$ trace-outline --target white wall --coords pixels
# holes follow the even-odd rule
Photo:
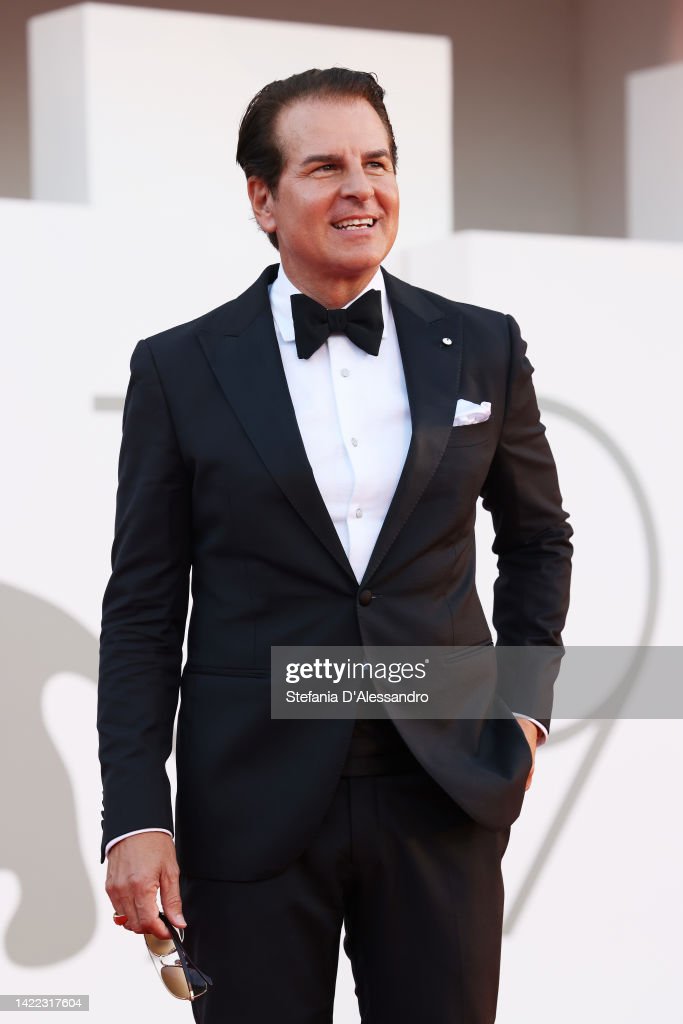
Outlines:
[[[683,58],[683,35],[679,28],[683,14],[683,0],[577,0],[572,5],[575,14],[576,62],[574,91],[576,116],[576,157],[579,170],[580,214],[579,231],[586,234],[623,237],[627,230],[626,152],[626,106],[625,83],[627,75],[640,69],[653,67]]]
[[[628,233],[631,238],[683,241],[683,133],[679,127],[683,122],[683,62],[637,72],[627,77],[627,139],[626,154]]]
[[[80,202],[123,209],[186,211],[188,216],[219,222],[230,246],[238,246],[256,232],[245,196],[243,171],[234,164],[239,121],[250,99],[265,83],[308,68],[361,63],[376,73],[387,93],[386,102],[400,146],[400,182],[406,209],[400,226],[403,245],[443,236],[452,227],[451,63],[449,40],[429,35],[336,28],[85,3],[33,19],[30,24],[31,109],[33,152],[33,198]],[[429,162],[429,190],[423,187],[426,154]]]
[[[473,232],[404,253],[399,270],[413,282],[458,299],[513,313],[526,339],[543,418],[558,465],[562,494],[574,528],[575,553],[570,614],[564,636],[568,646],[614,647],[607,675],[595,680],[596,691],[623,692],[638,644],[679,645],[683,590],[683,538],[679,527],[683,487],[677,468],[681,436],[679,392],[683,361],[679,327],[683,245]],[[669,703],[652,697],[648,719],[555,721],[547,745],[539,751],[535,775],[505,857],[506,921],[499,1019],[552,1023],[668,1020],[677,1004],[678,915],[683,889],[678,865],[683,853],[683,820],[678,793],[683,722],[667,719]],[[491,528],[483,511],[477,523],[479,593],[488,595],[495,570],[490,554]],[[680,680],[681,658],[674,652],[671,686]]]

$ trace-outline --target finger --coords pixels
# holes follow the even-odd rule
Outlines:
[[[111,902],[114,911],[119,914],[126,915],[128,919],[121,927],[129,931],[133,931],[137,922],[137,914],[133,900],[128,885],[117,882],[115,873],[110,873],[107,878],[105,888]]]
[[[145,885],[141,885],[132,891],[137,917],[138,926],[135,930],[139,933],[145,933],[152,934],[159,938],[170,938],[167,930],[160,919],[157,901],[158,881],[155,879]]]
[[[113,897],[120,912],[127,915],[129,921],[123,926],[126,930],[139,934],[152,931],[156,934],[155,927],[159,921],[156,903],[156,893],[158,889],[158,882],[152,875],[127,875],[124,883],[117,886],[113,892]],[[159,937],[168,937],[164,935]]]
[[[160,893],[162,908],[172,924],[179,928],[186,928],[187,924],[183,915],[179,883],[179,871],[176,863],[163,872],[160,879]]]
[[[145,924],[140,933],[153,935],[160,939],[167,939],[172,938],[171,934],[164,924],[159,916],[159,909],[155,901],[153,913],[149,916],[145,916]]]
[[[124,930],[133,932],[137,930],[138,922],[138,917],[134,902],[131,895],[127,893],[121,892],[117,902],[116,909],[121,913],[126,915],[128,919],[122,927]]]

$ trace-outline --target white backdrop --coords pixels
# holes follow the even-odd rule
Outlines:
[[[266,80],[316,63],[308,46],[323,45],[353,66],[361,50],[337,29],[265,25],[291,61],[271,74],[248,21],[89,5],[54,17],[52,46],[43,47],[49,16],[34,34],[34,110],[41,196],[66,201],[0,201],[0,280],[8,285],[0,415],[7,498],[0,505],[3,545],[0,591],[4,675],[1,696],[0,972],[3,992],[90,993],[92,1019],[104,1024],[129,1011],[135,1020],[162,1013],[190,1020],[189,1008],[164,994],[139,939],[114,928],[99,861],[100,791],[95,729],[95,678],[102,592],[108,578],[121,413],[130,355],[137,339],[197,315],[239,292],[276,254],[248,220],[242,180],[230,176],[236,112]],[[420,188],[423,139],[399,101],[426,82],[434,144],[450,152],[450,68],[442,40],[370,32],[383,56],[379,70],[399,140],[404,223],[430,209],[428,247],[406,231],[389,268],[437,291],[514,313],[526,336],[565,498],[576,532],[576,573],[568,643],[634,645],[651,619],[650,643],[676,644],[681,594],[680,486],[672,467],[680,434],[675,393],[682,368],[678,314],[683,246],[478,233],[446,237],[450,224],[450,163]],[[648,721],[554,726],[505,858],[507,912],[499,1020],[640,1022],[676,1017],[683,832],[673,781],[680,777],[681,723]],[[174,132],[173,109],[182,123],[208,99],[185,84],[181,107],[168,81],[168,110],[156,78],[130,72],[120,46],[126,38],[146,42],[132,49],[163,70],[168,42],[177,50],[189,38],[193,67],[237,53],[243,94],[237,103],[225,81],[192,144],[227,145],[229,160],[195,164],[159,161]],[[342,952],[335,1024],[355,1024],[358,1018],[349,967]],[[59,82],[63,67],[81,67],[80,86],[50,102],[43,84]],[[479,525],[481,593],[487,595],[493,575],[489,529]],[[66,155],[39,143],[41,133],[72,142]],[[124,153],[120,191],[106,163]],[[645,523],[637,494],[645,495],[651,518]]]
[[[444,236],[452,227],[451,41],[428,35],[341,28],[122,7],[105,4],[84,4],[31,19],[30,28],[32,171],[34,198],[77,201],[124,210],[182,210],[206,222],[221,222],[226,245],[234,247],[255,236],[244,199],[244,175],[234,162],[238,125],[248,101],[265,83],[311,67],[352,66],[376,72],[385,89],[399,148],[402,197],[405,207],[400,229],[403,245]],[[430,188],[424,189],[425,166],[429,166]]]
[[[683,242],[683,135],[679,127],[683,119],[683,62],[659,67],[640,70],[626,77],[626,134],[627,218],[629,235],[634,238],[667,240]]]
[[[564,635],[567,645],[629,647],[644,643],[667,646],[680,644],[680,610],[683,605],[683,542],[678,525],[683,488],[677,469],[681,432],[678,392],[683,366],[679,307],[683,267],[683,245],[481,232],[471,232],[404,253],[396,270],[415,283],[450,296],[513,313],[526,338],[543,417],[558,465],[562,495],[576,533],[571,610]],[[549,742],[539,752],[536,771],[504,860],[507,902],[499,1020],[543,1022],[667,1020],[678,1015],[677,971],[681,950],[678,924],[683,895],[679,866],[683,852],[683,819],[679,794],[681,721],[617,721],[554,722]],[[487,596],[495,571],[491,558],[482,558],[493,538],[485,512],[478,520],[479,591]]]

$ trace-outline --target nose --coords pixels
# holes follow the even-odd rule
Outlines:
[[[362,165],[358,163],[349,166],[343,178],[340,191],[342,196],[346,198],[355,198],[361,201],[366,201],[374,195],[374,188],[371,181]]]

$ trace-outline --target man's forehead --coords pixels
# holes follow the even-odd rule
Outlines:
[[[376,151],[389,148],[388,131],[370,103],[362,97],[307,97],[296,101],[284,108],[277,117],[274,128],[285,157],[302,162],[317,154],[326,155],[340,154],[348,147]]]

